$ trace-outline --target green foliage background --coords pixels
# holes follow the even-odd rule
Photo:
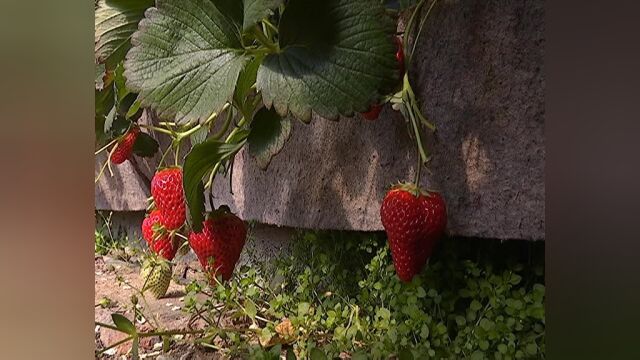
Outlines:
[[[395,355],[402,359],[442,358],[447,359],[469,358],[522,359],[544,358],[545,351],[544,276],[544,243],[490,241],[477,239],[449,239],[442,243],[426,269],[409,284],[403,284],[395,276],[385,238],[381,235],[363,235],[341,232],[302,232],[289,257],[261,266],[244,266],[235,272],[240,276],[229,286],[218,286],[212,297],[223,301],[242,296],[244,304],[257,304],[257,313],[274,320],[290,318],[298,339],[290,346],[264,349],[237,338],[231,352],[240,355],[249,353],[251,358],[272,358],[282,349],[293,348],[300,358],[323,359],[347,354],[357,359],[380,359]],[[273,324],[267,324],[260,335],[267,338],[276,334]],[[190,297],[199,290],[192,286]],[[197,307],[194,299],[191,305]]]

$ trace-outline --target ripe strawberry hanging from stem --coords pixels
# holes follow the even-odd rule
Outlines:
[[[369,110],[360,114],[367,120],[375,120],[378,118],[383,106],[380,104],[376,104],[371,106]]]
[[[174,239],[161,224],[161,214],[158,209],[154,209],[142,222],[142,234],[149,247],[154,253],[167,260],[171,261],[175,256],[178,249],[178,246]]]
[[[393,262],[398,277],[404,282],[409,282],[416,274],[420,272],[431,255],[436,244],[445,231],[447,220],[445,201],[439,193],[424,191],[413,184],[406,183],[394,186],[385,196],[380,210],[381,220],[387,234]]]
[[[230,279],[236,264],[239,259],[241,252],[246,240],[247,230],[243,221],[230,211],[227,206],[222,206],[211,213],[203,223],[203,227],[201,232],[192,232],[189,236],[189,244],[197,256],[204,270],[213,279],[217,274],[221,275],[223,281]]]
[[[186,217],[186,208],[183,187],[183,176],[181,167],[170,167],[158,171],[154,176],[151,182],[151,193],[155,201],[157,207],[160,213],[160,223],[168,230],[174,230],[179,228],[184,224]]]
[[[134,126],[118,141],[115,148],[112,152],[110,158],[111,163],[116,164],[120,164],[130,158],[133,152],[134,144],[138,136],[140,131],[138,127]]]

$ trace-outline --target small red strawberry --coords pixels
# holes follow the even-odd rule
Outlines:
[[[159,210],[155,209],[143,220],[142,227],[142,234],[149,247],[153,252],[170,261],[175,257],[178,247],[160,223],[161,215]]]
[[[140,131],[138,127],[136,126],[130,130],[117,142],[116,147],[110,157],[110,161],[114,164],[120,164],[122,163],[131,157],[133,151],[133,147],[136,140]]]
[[[386,195],[383,201],[380,212],[382,224],[386,231],[394,265],[398,277],[405,282],[410,282],[414,275],[421,271],[439,239],[443,235],[447,221],[446,209],[444,200],[439,193],[423,191],[412,184],[400,184],[392,188]]]
[[[246,227],[243,221],[235,215],[229,211],[228,207],[222,206],[211,214],[203,223],[203,228],[201,232],[192,232],[189,236],[189,244],[194,251],[204,269],[212,278],[219,273],[224,281],[231,278],[235,265],[239,258],[246,239],[247,233]]]
[[[161,215],[160,222],[167,230],[174,230],[179,228],[184,224],[186,216],[186,208],[183,190],[182,171],[180,167],[170,167],[158,171],[154,176],[151,182],[151,193],[155,201],[155,203]]]
[[[380,104],[376,104],[371,106],[369,110],[366,112],[361,113],[364,118],[368,120],[376,120],[378,117],[382,109],[382,105]]]
[[[400,74],[401,78],[402,77],[404,76],[405,68],[405,62],[404,64],[405,58],[403,49],[403,45],[402,38],[398,36],[394,37],[397,47],[396,58],[399,64]]]

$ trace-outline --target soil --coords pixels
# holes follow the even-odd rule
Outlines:
[[[188,329],[190,315],[183,311],[185,291],[185,285],[201,274],[195,273],[198,266],[197,261],[188,263],[180,263],[174,267],[174,276],[167,293],[162,299],[156,299],[150,295],[146,295],[143,300],[134,288],[140,289],[143,281],[140,276],[140,268],[137,263],[119,260],[106,256],[95,256],[95,321],[112,325],[111,313],[119,313],[131,320],[134,316],[132,295],[137,294],[139,308],[145,315],[157,319],[148,321],[156,322],[164,329]],[[173,337],[169,352],[162,353],[162,342],[160,337],[146,337],[141,339],[139,355],[141,359],[178,360],[216,359],[222,358],[218,353],[193,345],[189,339],[189,335],[185,336],[178,335]],[[95,350],[99,351],[126,337],[123,333],[97,325],[95,329]],[[130,359],[131,342],[129,341],[112,349],[95,358],[99,359]],[[137,331],[150,331],[154,329],[143,318],[136,322]],[[197,320],[191,323],[191,329],[201,329],[203,324]],[[104,304],[106,298],[110,304]]]

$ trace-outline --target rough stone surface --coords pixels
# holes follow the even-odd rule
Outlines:
[[[540,1],[471,1],[449,0],[440,2],[431,15],[417,46],[411,75],[425,114],[439,128],[437,133],[426,138],[433,157],[429,171],[423,177],[423,185],[442,192],[448,204],[449,234],[504,239],[544,239],[544,166],[545,162],[543,57],[544,53],[544,3]],[[380,230],[379,207],[388,185],[401,180],[412,180],[417,155],[400,114],[386,107],[377,121],[367,121],[358,116],[336,122],[315,118],[310,126],[295,122],[291,138],[266,171],[261,171],[244,150],[235,159],[231,195],[228,179],[218,178],[214,187],[215,201],[226,203],[242,218],[280,226],[329,229]],[[154,161],[136,160],[138,172],[129,163],[116,167],[115,177],[104,176],[96,186],[96,209],[144,210],[149,193],[147,180],[140,173],[150,179]]]

